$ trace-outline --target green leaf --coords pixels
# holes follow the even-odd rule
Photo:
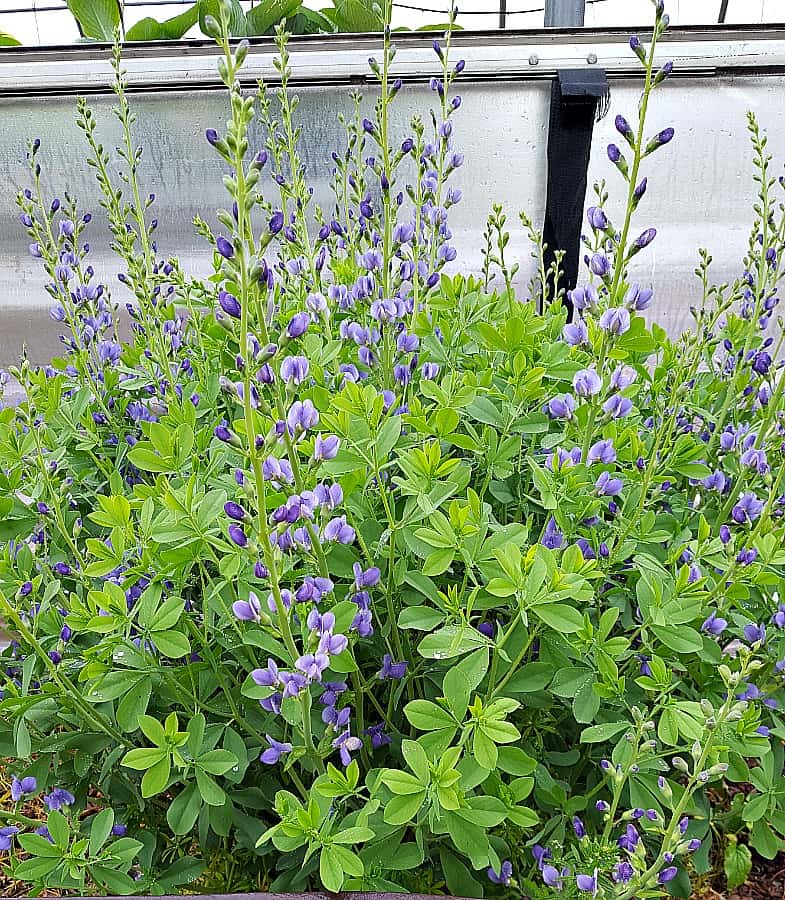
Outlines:
[[[47,817],[47,827],[55,845],[61,848],[67,848],[70,837],[70,830],[68,821],[64,815],[58,811],[54,810],[49,813]]]
[[[734,890],[744,884],[749,876],[752,866],[752,857],[749,848],[744,844],[740,844],[736,836],[732,834],[725,834],[727,842],[724,859],[724,870],[726,877],[728,890]]]
[[[503,687],[505,691],[512,694],[534,692],[544,689],[554,674],[554,668],[552,664],[544,662],[532,662],[526,664],[516,671]]]
[[[125,37],[126,41],[174,40],[182,38],[187,31],[198,22],[198,4],[194,5],[182,13],[161,22],[149,17],[143,18],[127,31]]]
[[[509,774],[517,776],[526,776],[532,774],[536,769],[537,765],[537,761],[524,752],[520,747],[498,747],[498,756],[497,767],[502,771]]]
[[[137,770],[145,770],[150,768],[155,765],[168,756],[167,750],[157,748],[138,748],[130,750],[121,761],[121,765]]]
[[[166,815],[168,823],[175,835],[183,835],[189,833],[193,828],[202,807],[202,799],[195,783],[191,782],[185,789],[181,791],[169,805]]]
[[[169,779],[171,767],[171,763],[169,754],[164,752],[162,758],[146,771],[142,779],[141,787],[142,797],[147,798],[157,795],[166,787]]]
[[[483,726],[477,726],[474,730],[473,737],[472,752],[479,765],[483,768],[489,770],[495,769],[498,757],[498,751],[495,743],[485,732]]]
[[[226,800],[226,795],[222,788],[208,775],[202,769],[196,768],[196,780],[199,791],[203,800],[210,806],[223,806]]]
[[[582,614],[572,607],[562,603],[553,603],[551,604],[534,606],[532,610],[537,617],[541,619],[544,623],[557,632],[566,634],[575,633],[584,627],[584,618]]]
[[[165,656],[171,659],[179,659],[189,654],[191,649],[190,644],[187,637],[179,631],[172,630],[155,632],[153,639],[158,650]]]
[[[444,695],[450,706],[452,713],[459,722],[463,721],[469,703],[471,688],[466,676],[458,667],[453,667],[444,675],[443,686]]]
[[[442,622],[444,618],[444,613],[425,606],[413,606],[402,609],[398,618],[398,626],[402,629],[410,629],[424,631],[430,631]]]
[[[419,743],[405,738],[402,742],[402,752],[407,765],[411,768],[419,782],[424,786],[430,782],[430,767],[426,752]]]
[[[129,451],[128,458],[135,466],[143,471],[157,473],[172,472],[176,467],[176,463],[174,459],[170,457],[161,457],[153,450],[141,445],[138,445]]]
[[[67,0],[67,4],[77,22],[80,33],[83,37],[105,42],[112,42],[120,26],[121,14],[118,0]]]
[[[680,654],[692,654],[700,652],[703,646],[703,641],[700,635],[695,629],[685,626],[664,626],[652,625],[651,629],[660,641],[670,649]]]
[[[425,637],[418,646],[418,651],[423,657],[431,659],[446,659],[461,655],[488,645],[488,639],[475,629],[468,626],[461,626],[449,625]]]
[[[140,716],[145,713],[152,693],[152,682],[149,678],[137,682],[133,690],[128,692],[118,704],[116,712],[116,722],[124,732],[134,732],[139,726],[138,721]]]
[[[339,892],[343,884],[344,877],[344,873],[334,847],[328,845],[323,848],[320,855],[319,867],[320,871],[320,878],[323,886],[329,891],[335,893]]]
[[[600,698],[594,689],[594,682],[591,680],[587,680],[580,687],[576,693],[572,704],[573,714],[577,722],[584,724],[592,722],[600,707]]]
[[[229,5],[230,9],[229,18],[229,34],[234,37],[244,37],[246,32],[246,18],[239,0],[230,0]],[[198,11],[200,27],[203,33],[207,35],[206,24],[206,16],[210,16],[220,23],[219,0],[198,0]]]
[[[381,778],[382,782],[396,795],[403,796],[418,794],[422,792],[428,784],[428,780],[422,781],[416,776],[404,771],[400,771],[392,769],[387,769],[382,773]]]
[[[246,36],[252,36],[263,35],[273,30],[279,22],[291,16],[301,5],[301,0],[263,0],[246,12]],[[401,417],[396,417],[399,422]]]
[[[371,8],[371,3],[366,0],[333,0],[334,10],[324,10],[335,22],[339,31],[344,32],[379,32],[384,28],[384,22],[380,9],[375,10]]]
[[[384,811],[384,820],[387,824],[394,825],[403,825],[407,823],[415,816],[422,806],[426,795],[424,790],[416,794],[394,796],[386,805]]]
[[[154,717],[147,715],[143,715],[138,718],[139,727],[144,735],[154,744],[158,747],[164,747],[167,743],[167,737],[163,725]]]
[[[90,856],[96,856],[107,839],[114,824],[114,812],[110,807],[100,812],[93,818],[90,831],[89,848]]]
[[[629,724],[625,722],[616,722],[599,724],[586,728],[582,731],[580,739],[582,743],[597,743],[609,740],[629,727]]]
[[[226,750],[218,749],[207,752],[200,756],[196,762],[197,766],[206,772],[212,775],[222,775],[238,764],[238,760],[235,754]]]
[[[417,699],[409,702],[404,708],[404,713],[407,719],[413,727],[421,731],[431,731],[458,726],[452,715],[441,707],[431,701]]]
[[[0,31],[0,46],[21,46],[21,42],[8,33]]]
[[[579,689],[588,681],[593,681],[594,677],[594,672],[590,669],[583,667],[566,666],[557,671],[550,686],[550,691],[557,696],[565,698],[574,698]]]

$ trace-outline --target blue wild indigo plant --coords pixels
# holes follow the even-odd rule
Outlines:
[[[630,282],[628,264],[657,237],[636,223],[645,208],[649,160],[675,136],[646,122],[648,99],[672,69],[653,64],[668,18],[657,2],[651,42],[630,41],[645,78],[637,122],[616,117],[619,143],[608,148],[627,199],[613,205],[603,183],[588,214],[585,277],[571,294],[572,322],[558,288],[538,315],[533,300],[559,277],[540,268],[528,297],[517,296],[505,214],[495,206],[487,228],[482,278],[446,274],[455,257],[448,212],[461,201],[457,79],[465,65],[450,59],[450,33],[436,43],[432,119],[414,118],[402,143],[391,137],[390,107],[400,90],[389,28],[370,68],[378,86],[372,111],[356,96],[345,147],[333,154],[334,208],[315,208],[298,148],[300,134],[286,33],[277,33],[279,89],[244,93],[238,77],[250,46],[229,43],[226,3],[208,24],[223,52],[218,67],[230,99],[230,121],[205,136],[226,167],[227,208],[195,226],[213,249],[213,275],[193,279],[155,241],[154,197],[138,183],[139,158],[119,53],[115,50],[117,113],[123,132],[119,177],[85,100],[77,107],[121,271],[119,289],[102,281],[90,265],[87,215],[70,195],[50,202],[42,179],[40,142],[30,143],[32,187],[19,195],[22,225],[48,274],[53,318],[63,324],[63,356],[44,367],[16,368],[26,399],[0,410],[0,614],[14,640],[1,656],[0,747],[8,762],[11,801],[0,813],[3,869],[31,888],[115,894],[211,890],[403,890],[461,895],[628,898],[689,892],[690,879],[723,862],[729,884],[745,880],[752,848],[768,857],[784,846],[782,684],[785,658],[782,323],[774,319],[783,272],[785,219],[763,134],[750,118],[758,194],[750,244],[738,280],[714,287],[706,250],[696,271],[703,291],[691,331],[674,340],[643,316],[654,300],[651,289]],[[264,124],[266,146],[250,145],[254,116]],[[127,296],[128,340],[115,292]],[[543,242],[524,215],[540,262]]]

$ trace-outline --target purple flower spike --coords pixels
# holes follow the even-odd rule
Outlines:
[[[282,756],[292,751],[292,744],[285,742],[280,742],[266,734],[266,739],[271,746],[261,754],[260,759],[263,763],[270,765],[276,764]]]
[[[513,871],[511,862],[508,860],[504,860],[501,864],[500,870],[498,873],[492,868],[488,868],[487,873],[488,878],[492,883],[505,886],[509,886],[511,881]]]

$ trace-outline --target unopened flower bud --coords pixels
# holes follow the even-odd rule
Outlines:
[[[686,761],[681,757],[677,756],[672,758],[672,764],[675,769],[684,773],[689,773],[689,767]]]

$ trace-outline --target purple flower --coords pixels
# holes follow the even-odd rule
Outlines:
[[[669,866],[661,871],[658,876],[658,883],[664,884],[675,878],[678,873],[677,867],[673,866]]]
[[[240,522],[247,521],[249,517],[244,508],[239,504],[233,501],[227,501],[224,505],[224,509],[227,516],[232,519]]]
[[[624,834],[618,838],[617,843],[620,849],[624,850],[630,853],[633,853],[640,839],[639,831],[632,824],[628,824]]]
[[[603,231],[608,227],[608,223],[607,216],[601,208],[593,206],[588,208],[587,213],[587,218],[591,226],[594,230]]]
[[[306,678],[311,681],[321,681],[322,672],[327,669],[329,665],[329,658],[326,653],[320,651],[314,654],[308,653],[298,658],[295,662],[295,668],[301,671]]]
[[[238,600],[233,603],[232,607],[235,617],[241,621],[252,621],[258,623],[261,621],[261,609],[260,602],[255,593],[250,591],[247,601]]]
[[[313,460],[319,462],[326,460],[334,459],[338,452],[340,445],[340,441],[338,437],[334,435],[329,435],[323,438],[320,432],[315,439],[313,455]]]
[[[378,673],[378,677],[383,680],[386,679],[399,679],[403,678],[407,670],[408,665],[407,661],[393,662],[391,655],[387,652],[383,658],[383,664],[382,668]]]
[[[587,398],[596,394],[602,389],[602,379],[594,369],[585,369],[577,372],[573,378],[572,384],[575,391],[581,398]]]
[[[272,687],[277,686],[280,682],[280,675],[278,667],[274,660],[268,658],[268,666],[264,669],[256,669],[251,672],[251,678],[257,685],[265,687]]]
[[[309,364],[307,358],[300,356],[288,356],[282,361],[280,369],[280,375],[284,382],[291,383],[295,385],[301,384],[307,376],[309,371]]]
[[[631,864],[626,861],[620,861],[614,868],[612,875],[612,878],[615,883],[626,883],[630,881],[634,874],[634,870]]]
[[[576,835],[580,840],[586,836],[586,832],[584,824],[578,816],[574,816],[572,822],[573,828]]]
[[[43,801],[50,811],[59,810],[64,806],[72,805],[75,801],[75,796],[65,789],[61,788],[54,788],[50,794],[44,796]]]
[[[609,308],[600,317],[599,323],[602,328],[611,334],[619,335],[628,331],[630,326],[630,315],[628,310],[624,307]]]
[[[632,284],[625,294],[624,301],[624,305],[632,310],[639,311],[644,311],[650,306],[653,296],[653,291],[650,289],[643,289],[637,284]]]
[[[577,346],[588,343],[588,330],[586,324],[582,319],[578,319],[576,323],[569,323],[564,326],[562,333],[563,338],[566,343],[571,346]]]
[[[713,636],[718,636],[722,634],[727,627],[728,624],[726,620],[718,616],[717,611],[712,611],[710,615],[706,618],[701,627],[701,631],[702,631]]]
[[[508,860],[504,860],[501,864],[498,874],[493,868],[488,868],[487,873],[487,877],[492,883],[507,886],[509,886],[512,876],[512,863]]]
[[[243,548],[247,546],[248,540],[241,526],[236,524],[231,524],[228,529],[230,539],[239,547]]]
[[[632,128],[627,121],[622,115],[617,115],[614,122],[616,130],[624,137],[631,137],[633,134]]]
[[[212,128],[208,128],[205,132],[205,136],[207,140],[212,146],[216,145],[219,139],[218,134],[216,130]]]
[[[117,823],[112,826],[111,831],[111,835],[118,837],[124,837],[127,833],[127,826],[121,823]]]
[[[596,869],[593,875],[579,874],[576,877],[576,885],[579,891],[596,894],[598,888],[597,871]]]
[[[603,439],[593,444],[589,449],[587,455],[587,465],[590,466],[598,462],[604,465],[612,464],[617,458],[612,439]]]
[[[13,843],[13,837],[20,831],[16,826],[4,826],[0,828],[0,852],[6,852],[10,851]]]
[[[632,401],[628,398],[615,394],[609,398],[603,405],[603,411],[611,418],[615,419],[624,417],[628,415],[632,409]]]
[[[20,779],[14,774],[11,783],[11,797],[14,802],[18,802],[26,795],[34,794],[37,790],[37,781],[35,777],[31,776],[27,776]]]
[[[589,263],[589,267],[592,273],[598,276],[603,277],[607,276],[610,272],[611,269],[610,262],[604,254],[600,253],[594,253],[591,258]]]
[[[568,292],[568,297],[572,303],[575,309],[580,310],[593,309],[597,307],[599,300],[596,288],[592,285],[588,285],[583,288],[576,288]]]
[[[611,388],[618,391],[622,391],[628,387],[635,381],[636,373],[634,369],[630,366],[620,365],[615,369],[610,378],[610,384]]]
[[[358,737],[354,736],[347,730],[336,738],[333,742],[333,747],[339,750],[341,761],[344,766],[348,766],[352,760],[351,753],[359,750],[362,746],[362,742]]]
[[[384,732],[385,723],[382,722],[368,727],[364,733],[370,737],[371,743],[373,749],[379,749],[384,746],[392,744],[392,740],[390,736]]]
[[[231,259],[234,255],[234,247],[228,239],[221,235],[216,238],[216,247],[221,256],[227,259]]]
[[[422,365],[421,374],[423,380],[433,380],[438,376],[440,369],[439,363],[427,362]]]
[[[292,744],[285,742],[280,742],[273,738],[269,735],[265,735],[267,741],[270,746],[260,756],[260,761],[269,765],[273,765],[278,762],[281,756],[292,751]]]
[[[673,138],[675,133],[674,128],[670,127],[661,131],[657,136],[656,140],[659,145],[664,145],[670,142]]]
[[[225,290],[220,290],[218,298],[219,304],[222,310],[228,315],[234,318],[241,318],[241,306],[237,298]]]
[[[551,399],[548,403],[547,407],[549,415],[553,418],[558,419],[571,419],[576,407],[575,398],[569,394],[564,394]]]
[[[714,490],[722,494],[725,490],[728,482],[726,477],[721,470],[716,470],[710,475],[703,479],[701,483],[707,490]]]
[[[546,524],[541,542],[543,546],[552,550],[561,548],[564,543],[564,535],[558,527],[554,517],[550,517]]]
[[[563,886],[563,877],[557,868],[550,864],[546,864],[541,867],[543,881],[546,886],[556,889],[557,891],[561,891]]]
[[[761,644],[765,643],[766,637],[766,629],[764,624],[749,624],[743,627],[743,632],[746,640],[752,643],[760,642]]]
[[[354,584],[358,591],[368,587],[373,587],[379,583],[381,575],[380,569],[376,567],[370,567],[364,571],[359,563],[353,563]]]
[[[287,415],[287,423],[292,433],[295,434],[303,432],[315,427],[319,421],[319,414],[311,400],[307,399],[303,401],[298,400],[293,403]]]
[[[290,339],[294,339],[302,336],[308,329],[310,322],[310,316],[308,312],[302,311],[294,315],[290,320],[286,329],[286,333]]]
[[[335,635],[328,631],[321,636],[318,647],[319,653],[330,655],[338,655],[344,652],[348,646],[348,639],[345,635],[339,634]]]
[[[772,617],[772,623],[778,628],[785,628],[785,604],[780,603],[776,612]]]
[[[355,536],[355,530],[347,523],[345,515],[331,519],[323,529],[323,539],[326,541],[334,541],[338,543],[347,545],[353,543]]]
[[[633,244],[633,247],[638,250],[643,249],[653,241],[657,233],[655,228],[648,228],[640,235],[636,239]],[[643,309],[646,309],[644,305]]]
[[[759,517],[765,505],[764,501],[758,499],[755,494],[749,492],[742,495],[734,506],[731,513],[733,520],[739,524],[750,523]]]

